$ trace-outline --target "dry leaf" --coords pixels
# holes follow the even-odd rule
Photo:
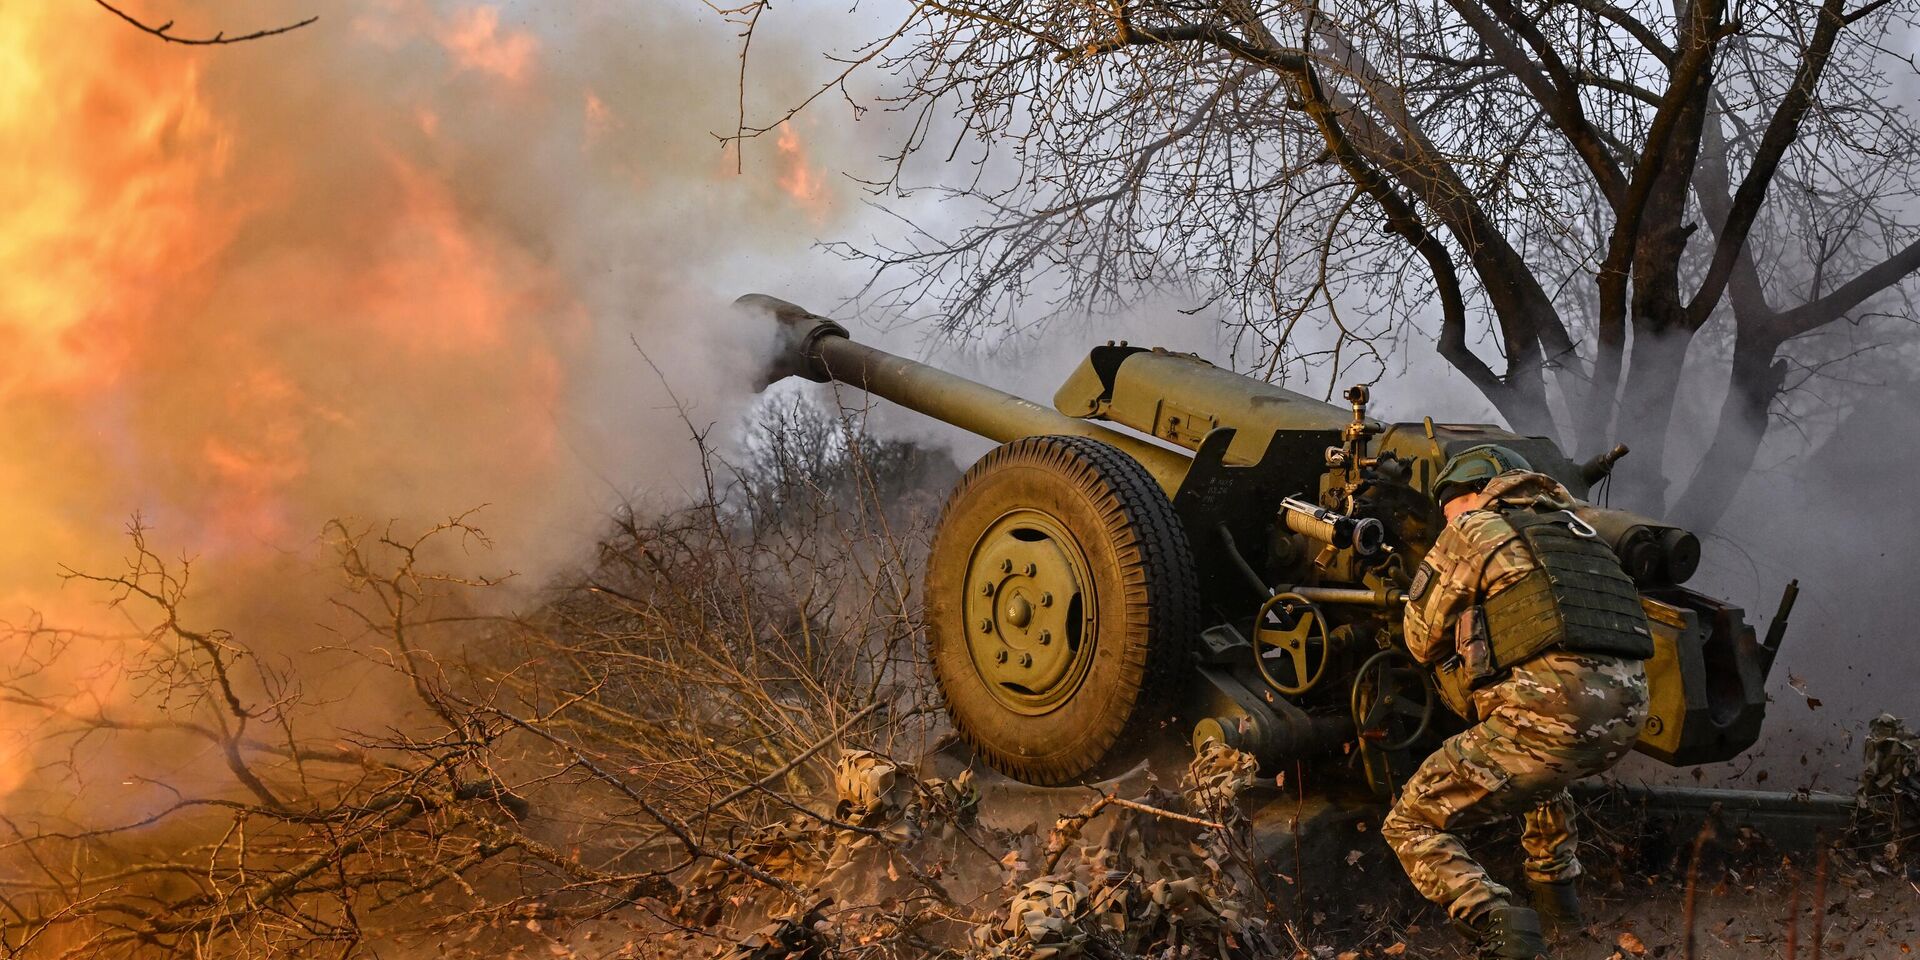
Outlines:
[[[1408,948],[1406,942],[1398,942],[1386,948],[1383,952],[1385,956],[1401,956],[1405,954]]]
[[[1622,952],[1635,956],[1644,956],[1648,950],[1645,945],[1633,932],[1621,932],[1615,943]]]

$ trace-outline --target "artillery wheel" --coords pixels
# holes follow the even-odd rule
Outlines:
[[[1081,436],[1028,437],[1000,446],[971,466],[949,499],[929,554],[925,592],[930,653],[938,683],[956,731],[993,768],[1024,782],[1053,786],[1117,774],[1164,715],[1188,664],[1185,654],[1198,617],[1198,586],[1187,538],[1173,507],[1141,464],[1113,446]]]

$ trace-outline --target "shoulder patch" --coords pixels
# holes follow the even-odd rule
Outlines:
[[[1420,600],[1428,590],[1435,576],[1435,571],[1429,563],[1423,561],[1419,566],[1410,584],[1408,596],[1409,600],[1414,601]]]

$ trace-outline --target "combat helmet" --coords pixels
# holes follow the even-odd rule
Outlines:
[[[1531,464],[1522,456],[1512,449],[1494,444],[1482,444],[1468,448],[1449,459],[1435,479],[1432,488],[1436,502],[1444,504],[1451,496],[1476,490],[1489,480],[1505,472],[1516,470],[1532,470]]]

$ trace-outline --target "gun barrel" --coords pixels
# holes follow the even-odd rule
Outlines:
[[[788,376],[844,383],[975,434],[1000,442],[1048,434],[1084,436],[1111,444],[1141,462],[1169,497],[1177,490],[1193,461],[1185,453],[1084,420],[1073,418],[1031,401],[852,340],[843,326],[793,304],[766,295],[752,294],[739,298],[738,305],[766,310],[781,324],[781,348],[763,378],[767,384]]]

